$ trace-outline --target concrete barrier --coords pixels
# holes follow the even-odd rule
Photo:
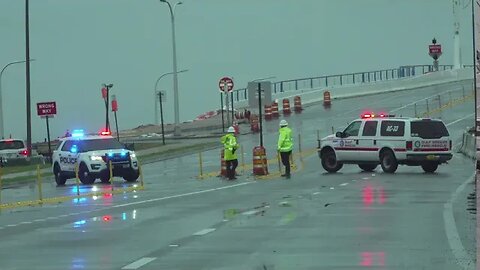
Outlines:
[[[463,133],[462,141],[462,145],[459,152],[463,153],[466,156],[472,159],[476,159],[476,139],[475,134],[468,130]]]

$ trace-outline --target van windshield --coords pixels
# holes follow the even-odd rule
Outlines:
[[[449,133],[446,127],[443,122],[439,121],[433,121],[427,120],[425,121],[419,121],[411,122],[411,136],[414,137],[419,137],[425,139],[438,139],[447,136],[449,136]]]

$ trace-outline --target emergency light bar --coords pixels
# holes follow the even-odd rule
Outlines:
[[[80,137],[83,137],[84,135],[84,131],[82,130],[73,130],[72,134],[70,135],[73,137],[78,137],[76,138]]]
[[[380,118],[395,117],[395,115],[390,115],[382,113],[378,115],[376,115],[373,113],[364,113],[366,114],[362,114],[361,117],[362,119],[371,118]]]

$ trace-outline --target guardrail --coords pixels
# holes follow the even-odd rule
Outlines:
[[[396,79],[415,76],[433,72],[433,65],[412,65],[408,66],[402,66],[398,68],[373,71],[320,76],[296,79],[286,80],[273,83],[273,94],[299,90],[319,88],[333,86],[338,86],[349,85],[359,83],[369,83]],[[247,88],[240,88],[242,89],[237,89],[232,92],[234,102],[236,102],[248,100],[248,95]],[[439,71],[453,69],[453,65],[439,65]],[[463,65],[464,68],[473,67],[473,65]]]

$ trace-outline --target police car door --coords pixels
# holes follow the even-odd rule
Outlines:
[[[72,149],[76,150],[76,142],[74,141],[69,140],[64,143],[64,144],[60,152],[59,153],[59,160],[60,166],[62,171],[74,171],[75,169],[75,165],[77,158],[77,153],[71,153]]]
[[[368,120],[364,122],[364,125],[358,140],[358,146],[360,153],[361,151],[361,156],[358,156],[357,160],[373,161],[378,160],[378,151],[379,149],[376,137],[377,135],[378,124],[378,120]]]
[[[354,160],[358,153],[357,148],[358,150],[358,137],[362,121],[353,121],[343,132],[343,138],[339,138],[338,146],[336,146],[336,153],[339,160],[349,161]]]

